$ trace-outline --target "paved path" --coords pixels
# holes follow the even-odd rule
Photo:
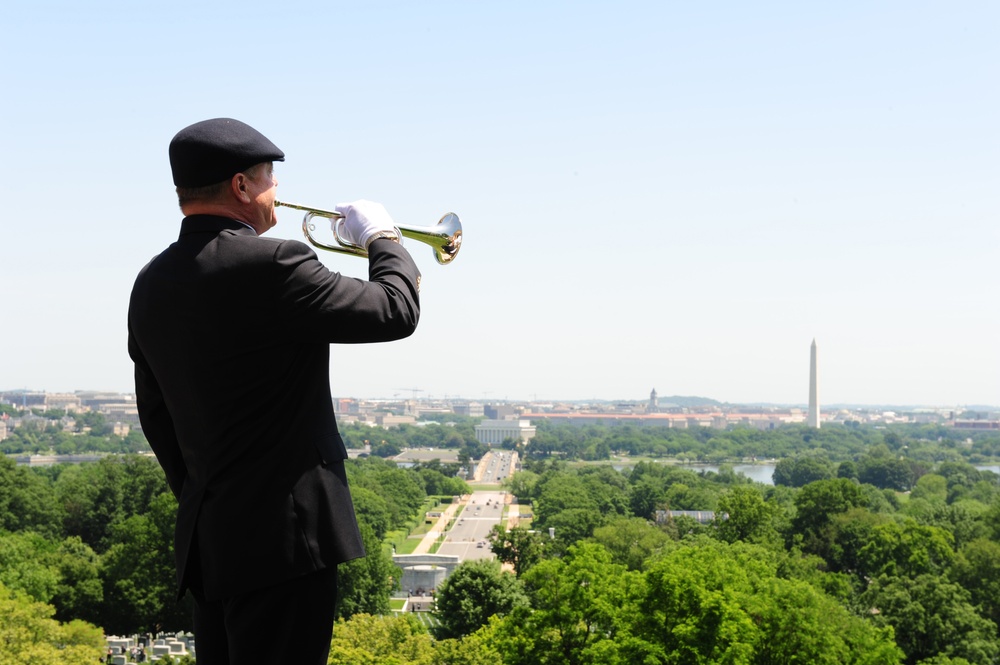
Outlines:
[[[464,505],[469,499],[469,495],[464,495],[459,502],[453,502],[447,506],[432,529],[425,534],[420,542],[413,551],[413,554],[424,554],[429,552],[431,548],[438,538],[446,529],[450,521],[458,509],[460,505]]]

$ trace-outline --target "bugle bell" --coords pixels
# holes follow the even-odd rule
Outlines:
[[[436,225],[429,227],[420,227],[399,225],[395,227],[401,235],[429,245],[434,251],[437,262],[443,265],[451,262],[456,256],[461,246],[462,236],[462,226],[457,214],[447,212]],[[328,244],[316,239],[312,234],[316,226],[313,218],[320,217],[332,220],[342,220],[344,216],[340,213],[276,200],[273,205],[306,211],[302,223],[302,230],[308,242],[315,247],[320,249],[367,258],[368,254],[364,248],[344,240],[338,233],[339,225],[334,225],[334,234],[338,244]]]

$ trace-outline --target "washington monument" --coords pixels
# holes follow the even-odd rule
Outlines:
[[[809,427],[820,428],[820,409],[818,395],[817,353],[817,345],[815,339],[811,343],[810,362],[809,397],[808,418],[807,423]]]

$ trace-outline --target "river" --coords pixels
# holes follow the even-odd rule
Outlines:
[[[734,472],[745,476],[756,482],[768,485],[773,485],[773,475],[775,468],[775,462],[752,464],[738,464],[732,465]],[[705,471],[718,472],[720,465],[704,464],[685,464],[676,466],[698,472]],[[979,470],[987,470],[1000,475],[1000,463],[990,465],[973,465]],[[613,467],[620,471],[624,465],[617,464]]]
[[[775,467],[775,463],[761,463],[759,464],[737,464],[732,467],[735,473],[744,475],[754,481],[768,485],[773,485],[773,475]],[[718,472],[720,466],[716,465],[685,465],[684,468],[689,468],[696,471],[707,471]],[[976,469],[991,471],[996,474],[1000,475],[1000,465],[994,464],[992,465],[974,465]]]

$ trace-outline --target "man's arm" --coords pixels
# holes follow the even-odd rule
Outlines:
[[[390,341],[407,337],[415,331],[419,318],[419,272],[406,249],[393,240],[382,239],[373,241],[369,248],[369,277],[367,281],[349,277],[331,271],[322,264],[311,249],[301,242],[285,240],[275,250],[274,261],[284,275],[279,281],[284,322],[294,334],[302,334],[307,339],[337,343],[357,343]]]
[[[128,350],[135,364],[135,379],[137,406],[143,433],[146,437],[164,471],[172,492],[179,500],[187,475],[187,470],[178,443],[173,421],[164,401],[162,393],[132,334],[130,324],[128,340]]]

